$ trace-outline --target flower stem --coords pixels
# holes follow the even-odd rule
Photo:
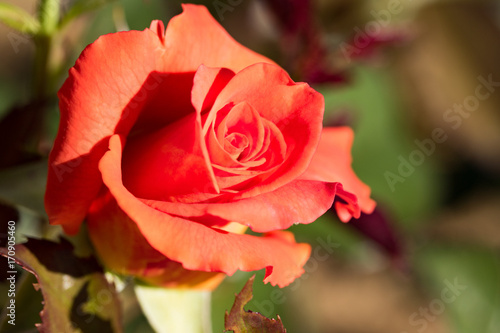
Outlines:
[[[47,94],[49,90],[49,60],[51,51],[52,41],[52,36],[40,35],[35,37],[35,46],[36,48],[35,53],[34,76],[33,88],[34,96],[33,96],[35,100],[43,100]]]
[[[135,289],[137,297],[145,315],[153,328],[159,333],[212,333],[211,320],[211,291],[206,291],[183,289],[171,289],[140,285],[136,285]]]
[[[53,38],[58,29],[61,5],[60,0],[40,0],[38,10],[38,19],[40,23],[40,28],[38,32],[34,37],[35,47],[36,47],[35,56],[34,83],[34,100],[43,100],[47,95],[50,90],[50,57],[52,48]]]
[[[57,29],[59,23],[60,15],[60,0],[40,0],[38,11],[38,17],[40,24],[40,32],[45,35],[52,36]]]

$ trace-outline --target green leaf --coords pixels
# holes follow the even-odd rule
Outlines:
[[[279,316],[277,316],[277,320],[273,319],[269,319],[259,313],[250,311],[245,311],[244,306],[253,298],[253,291],[252,286],[255,278],[254,274],[247,282],[240,293],[236,295],[235,303],[231,309],[230,314],[226,310],[225,319],[225,327],[226,331],[234,331],[234,333],[286,333],[286,330],[283,325]]]
[[[135,288],[136,295],[143,311],[149,322],[156,332],[161,333],[211,333],[210,310],[210,300],[211,292],[186,289],[173,289],[137,284]]]
[[[101,268],[95,258],[91,257],[82,258],[73,255],[73,246],[68,241],[63,239],[58,243],[46,240],[29,238],[27,243],[15,245],[14,255],[11,248],[0,248],[0,254],[9,259],[9,267],[12,259],[25,270],[35,275],[38,281],[36,288],[41,290],[44,301],[44,308],[40,314],[42,323],[37,325],[40,332],[101,332],[105,333],[122,332],[119,302],[114,287],[107,282]],[[12,275],[17,278],[16,274]]]
[[[10,313],[12,306],[9,301],[13,298],[8,296],[12,289],[11,280],[6,280],[0,284],[1,288],[1,305],[2,309],[11,308],[0,315],[0,332],[5,333],[28,332],[34,332],[36,323],[40,323],[40,313],[43,308],[42,304],[43,300],[41,293],[34,289],[33,285],[37,283],[36,278],[31,274],[18,268],[17,272],[15,288],[15,313]],[[1,262],[1,267],[9,267],[6,258],[0,256]],[[15,325],[12,325],[12,321],[15,317]],[[9,277],[9,273],[6,277]]]
[[[10,4],[4,3],[0,3],[0,21],[12,28],[20,32],[28,34],[33,35],[37,33],[40,27],[40,25],[38,21],[28,13],[21,8]]]

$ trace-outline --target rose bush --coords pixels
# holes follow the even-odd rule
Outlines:
[[[301,274],[310,253],[309,245],[296,243],[292,234],[283,230],[296,223],[310,223],[330,208],[336,198],[335,206],[343,222],[373,210],[374,203],[369,197],[370,190],[351,171],[350,149],[354,135],[349,128],[322,128],[324,103],[321,95],[304,83],[294,83],[285,71],[268,59],[244,47],[233,40],[202,6],[185,5],[183,13],[173,18],[165,29],[161,21],[153,21],[149,29],[116,33],[102,36],[83,51],[59,93],[61,116],[59,131],[51,154],[45,204],[51,223],[60,224],[69,235],[77,232],[83,220],[87,219],[89,234],[97,252],[106,266],[120,273],[130,274],[159,285],[213,288],[225,274],[231,275],[237,270],[251,271],[266,268],[265,281],[284,287]],[[243,234],[248,227],[262,236]]]

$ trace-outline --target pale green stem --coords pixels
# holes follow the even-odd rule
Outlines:
[[[38,19],[40,23],[40,29],[34,37],[36,47],[34,77],[34,100],[43,100],[46,96],[50,89],[51,80],[50,75],[50,59],[54,34],[57,32],[60,15],[61,0],[40,0],[38,10]]]
[[[41,28],[41,33],[47,35],[52,36],[56,30],[58,26],[60,16],[61,0],[40,0],[38,11],[38,16]]]
[[[178,289],[171,289],[148,286],[138,285],[135,288],[137,297],[145,315],[151,325],[157,333],[211,333],[211,291],[205,291]]]

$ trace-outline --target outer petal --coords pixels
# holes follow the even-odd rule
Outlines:
[[[102,184],[101,177],[97,167],[100,159],[106,150],[109,136],[115,133],[127,134],[134,123],[147,97],[151,90],[147,88],[151,83],[146,82],[148,76],[155,68],[159,56],[158,49],[161,44],[158,35],[147,29],[141,32],[137,31],[122,32],[103,36],[86,48],[69,73],[69,77],[59,92],[61,118],[58,135],[49,159],[49,169],[45,203],[51,223],[63,225],[66,232],[75,233]]]
[[[209,13],[206,7],[198,5],[183,4],[183,13],[171,19],[168,24],[165,36],[165,44],[166,52],[163,59],[164,71],[177,72],[196,71],[198,67],[202,64],[209,67],[225,67],[237,72],[250,65],[261,62],[274,63],[269,59],[241,45],[232,38]]]
[[[329,182],[340,182],[343,186],[343,191],[339,191],[338,195],[347,203],[337,202],[336,206],[337,211],[342,221],[347,222],[353,216],[357,218],[360,214],[359,209],[366,213],[371,213],[375,207],[375,203],[370,197],[371,189],[356,176],[351,167],[352,158],[351,155],[351,149],[354,136],[352,130],[347,127],[339,127],[335,128],[323,128],[320,142],[313,158],[307,170],[300,178],[302,179]]]
[[[100,258],[108,268],[120,274],[132,275],[151,283],[167,287],[184,287],[202,289],[213,289],[221,282],[225,275],[217,272],[205,272],[185,270],[180,263],[172,261],[153,248],[149,244],[139,230],[137,226],[118,206],[116,202],[107,189],[92,203],[87,220],[87,224],[90,238]]]
[[[310,246],[306,244],[298,244],[294,242],[290,233],[282,232],[274,232],[261,237],[234,234],[208,227],[202,224],[169,215],[148,206],[136,198],[122,185],[120,165],[122,145],[119,136],[113,136],[110,140],[110,151],[105,154],[99,165],[105,183],[123,211],[136,223],[140,231],[153,247],[171,260],[181,262],[184,268],[191,270],[212,271],[219,271],[231,275],[237,270],[252,271],[266,268],[266,276],[265,281],[281,287],[286,286],[303,273],[303,266],[309,257],[310,251]]]
[[[297,180],[273,191],[253,197],[226,203],[211,203],[187,204],[157,201],[143,201],[150,206],[167,213],[203,223],[207,225],[224,224],[232,221],[249,226],[254,232],[269,232],[275,230],[283,230],[294,224],[301,223],[307,224],[313,222],[331,208],[336,194],[338,190],[342,191],[342,186],[338,183],[328,183],[315,181]]]

